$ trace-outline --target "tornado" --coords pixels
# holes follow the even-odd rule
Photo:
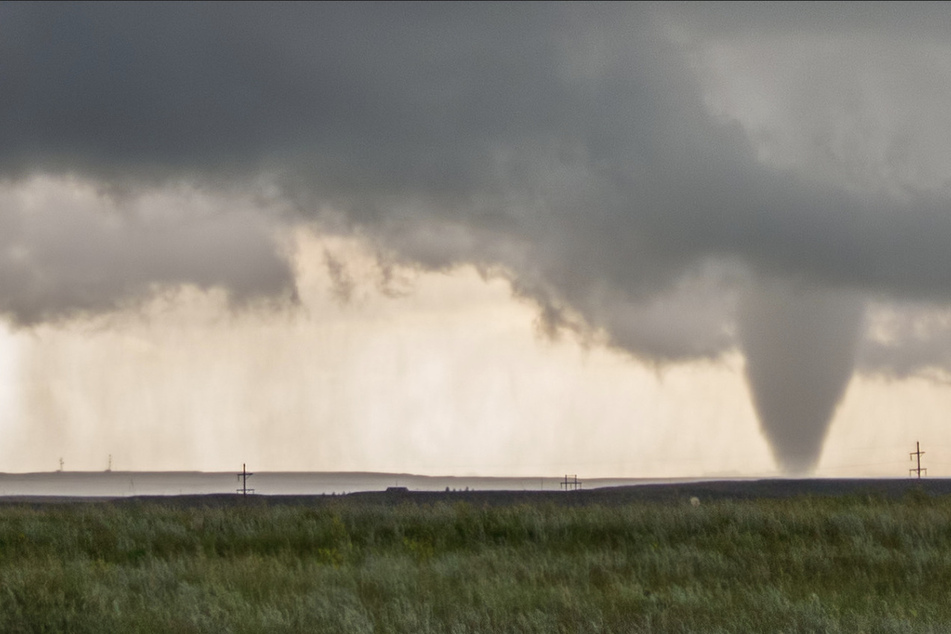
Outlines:
[[[855,358],[864,315],[864,302],[852,293],[807,286],[786,281],[758,281],[739,300],[737,320],[739,342],[746,359],[745,373],[755,411],[780,469],[788,475],[806,475],[813,470],[819,458],[828,427],[853,373]]]

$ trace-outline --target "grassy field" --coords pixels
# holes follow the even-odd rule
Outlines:
[[[863,495],[708,501],[695,508],[687,500],[631,502],[617,505],[556,503],[550,500],[488,506],[462,502],[384,504],[351,497],[292,504],[267,504],[260,501],[186,505],[157,501],[0,506],[0,632],[862,632],[951,632],[951,499],[913,491],[897,499]]]

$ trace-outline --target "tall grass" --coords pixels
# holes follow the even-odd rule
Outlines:
[[[951,631],[951,500],[914,495],[897,501],[862,497],[715,502],[694,507],[689,504],[636,503],[623,506],[564,506],[548,503],[485,507],[457,504],[384,506],[342,498],[331,504],[176,508],[157,502],[118,505],[93,503],[30,507],[0,507],[0,632],[946,632]]]

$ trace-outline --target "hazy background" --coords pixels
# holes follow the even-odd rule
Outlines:
[[[951,180],[951,29],[944,5],[728,5],[212,5],[0,4],[0,391],[0,470],[105,469],[177,469],[228,470],[245,461],[259,470],[362,470],[471,475],[663,476],[797,474],[904,475],[915,440],[921,440],[932,476],[951,468],[945,418],[951,357]]]

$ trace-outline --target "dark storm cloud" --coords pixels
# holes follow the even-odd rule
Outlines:
[[[685,144],[698,127],[707,126],[695,89],[670,46],[649,32],[646,10],[604,6],[481,5],[462,7],[411,5],[248,5],[69,5],[4,5],[0,10],[0,81],[11,88],[0,106],[0,164],[10,178],[41,171],[79,173],[91,179],[147,182],[169,178],[226,178],[266,171],[278,174],[290,194],[308,210],[330,202],[349,214],[346,221],[411,261],[433,268],[465,262],[508,268],[525,292],[544,302],[580,303],[583,288],[596,280],[605,297],[635,295],[670,284],[697,254],[684,258],[682,240],[662,218],[669,212],[656,206],[676,183],[651,183],[652,178],[683,158],[667,144]]]
[[[31,201],[19,192],[0,191],[0,310],[20,326],[124,308],[153,294],[187,283],[204,289],[225,288],[235,306],[258,298],[293,299],[293,281],[287,263],[264,220],[252,210],[243,209],[229,201],[202,199],[196,191],[181,191],[117,199],[76,183],[47,182],[31,193]]]
[[[867,198],[757,163],[741,128],[712,120],[682,56],[654,27],[673,16],[688,25],[703,19],[708,9],[676,7],[669,15],[648,8],[599,5],[293,5],[234,5],[6,4],[0,7],[0,78],[5,88],[0,107],[0,164],[8,178],[40,171],[81,173],[92,179],[231,178],[269,170],[309,209],[330,202],[409,259],[430,267],[470,261],[510,268],[526,292],[594,314],[602,301],[639,301],[665,288],[709,258],[733,258],[782,275],[806,276],[818,281],[923,294],[945,293],[951,261],[943,252],[951,224],[944,197],[914,194],[902,202]],[[751,24],[817,29],[827,10],[778,9],[751,11]],[[833,23],[865,25],[868,11],[848,6],[835,8]],[[892,9],[877,10],[875,24],[892,19]]]
[[[516,292],[538,302],[545,325],[601,329],[615,346],[658,361],[717,356],[735,345],[732,305],[750,278],[789,280],[803,288],[864,290],[885,297],[949,300],[951,204],[947,190],[902,181],[892,188],[862,190],[834,169],[839,158],[824,127],[809,128],[802,166],[760,161],[752,134],[736,121],[712,114],[690,59],[711,42],[757,38],[764,52],[782,38],[866,38],[886,57],[920,35],[944,46],[951,41],[943,27],[951,13],[944,5],[753,5],[449,4],[0,4],[0,173],[11,183],[38,173],[67,175],[127,189],[184,180],[217,186],[267,175],[303,216],[338,231],[355,231],[395,260],[432,270],[467,263],[510,279]],[[145,248],[110,247],[89,258],[81,245],[10,244],[0,279],[1,309],[27,321],[77,308],[107,307],[158,282],[216,285],[241,293],[241,280],[258,266],[232,249],[222,249],[212,228],[201,238],[162,236]],[[822,101],[837,91],[863,99],[850,63],[831,75],[814,59],[799,74],[822,88],[794,101],[793,126],[823,117]],[[803,340],[860,327],[861,308],[834,310],[808,292],[801,308],[791,312],[790,328]],[[835,388],[812,409],[816,420],[832,413],[855,354],[850,344],[824,362]],[[289,274],[280,259],[262,259],[271,275],[252,275],[256,292],[272,281],[276,292],[287,289]],[[900,74],[912,93],[931,79],[911,58],[882,72]],[[764,343],[777,333],[756,330],[740,315],[751,349],[788,351]],[[162,257],[160,244],[193,243],[203,257]],[[252,254],[274,246],[259,226],[243,232]],[[745,299],[746,315],[769,314],[768,304],[784,306],[787,298]],[[887,147],[890,162],[915,153],[917,134]],[[80,261],[91,292],[75,293],[69,262]],[[762,411],[770,398],[759,392],[784,382],[750,378]],[[136,275],[117,276],[108,271],[111,260],[127,262]],[[928,92],[937,112],[947,111],[939,93]],[[220,220],[235,229],[260,219]],[[826,421],[811,423],[820,442]],[[31,222],[15,212],[5,222]],[[815,367],[811,356],[794,373]],[[864,48],[850,58],[863,65]]]
[[[947,374],[951,369],[951,312],[946,305],[928,302],[912,302],[899,305],[891,304],[873,305],[869,312],[869,331],[859,350],[857,366],[862,372],[898,379],[922,376],[947,382]]]
[[[339,187],[438,191],[458,186],[471,178],[472,140],[488,142],[514,130],[527,139],[551,125],[546,111],[567,106],[550,74],[555,34],[551,17],[512,5],[455,9],[409,5],[225,5],[209,4],[125,6],[124,5],[4,5],[0,29],[3,45],[2,81],[7,88],[2,121],[4,163],[12,170],[58,168],[110,172],[256,169],[270,160],[314,162],[313,171]]]
[[[936,2],[854,2],[804,2],[761,3],[735,2],[702,3],[698,2],[665,2],[664,13],[671,22],[706,37],[771,36],[795,33],[805,34],[824,33],[840,34],[874,30],[886,31],[894,35],[909,35],[913,36],[932,35],[946,40],[949,35],[946,25],[947,9]]]

